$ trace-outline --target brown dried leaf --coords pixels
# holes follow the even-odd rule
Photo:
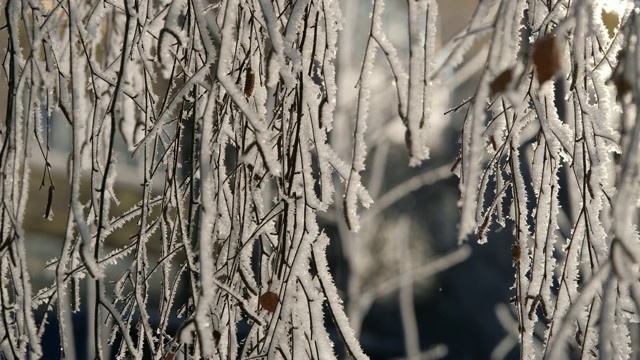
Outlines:
[[[268,291],[266,292],[260,296],[259,301],[261,306],[266,310],[271,313],[275,312],[279,299],[277,294],[276,294],[272,292]]]
[[[614,12],[608,12],[603,9],[601,13],[601,17],[602,21],[608,32],[609,37],[612,39],[619,25],[620,19],[618,13]]]
[[[612,76],[612,80],[616,88],[617,92],[616,100],[619,101],[628,93],[632,90],[632,87],[630,83],[625,79],[624,75],[620,73],[621,74],[615,74]]]
[[[499,75],[491,82],[490,87],[492,94],[497,94],[503,92],[507,87],[511,81],[513,76],[512,69],[507,69]]]
[[[552,34],[546,36],[539,40],[533,45],[532,56],[533,63],[537,73],[538,82],[541,84],[553,78],[560,68],[560,59],[558,46],[556,36]]]
[[[52,210],[53,196],[55,188],[51,185],[50,184],[48,191],[48,196],[44,217],[49,221],[53,220],[53,214]]]
[[[249,69],[247,72],[245,80],[244,88],[244,92],[245,96],[250,97],[253,93],[255,85],[255,73],[254,73]]]
[[[514,243],[511,247],[512,257],[514,261],[518,262],[520,261],[522,252],[521,253],[521,248],[518,244]]]
[[[625,77],[626,56],[622,51],[617,54],[618,63],[611,77],[610,81],[612,81],[616,88],[617,92],[616,100],[619,101],[628,93],[632,91],[632,85]]]

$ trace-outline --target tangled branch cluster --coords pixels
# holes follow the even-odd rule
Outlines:
[[[48,2],[9,0],[5,6],[9,47],[5,62],[10,91],[6,121],[2,128],[2,296],[1,347],[6,357],[43,356],[40,341],[46,320],[33,315],[37,305],[56,310],[64,358],[75,358],[72,313],[86,307],[94,325],[89,335],[89,352],[99,359],[108,356],[111,343],[117,356],[168,358],[176,355],[223,359],[243,357],[329,358],[335,355],[324,317],[325,303],[351,354],[364,356],[348,325],[324,257],[328,239],[317,226],[316,212],[327,209],[334,199],[334,174],[349,184],[349,201],[371,202],[352,167],[338,158],[327,141],[336,100],[334,57],[341,15],[336,1],[145,1],[74,1]],[[39,147],[49,187],[48,219],[53,217],[51,202],[61,184],[54,184],[49,155],[50,117],[64,117],[72,127],[72,149],[68,158],[70,206],[67,214],[55,214],[56,220],[66,218],[66,230],[59,257],[48,265],[55,269],[55,283],[35,294],[30,284],[23,226],[28,184],[30,149]],[[115,150],[121,137],[141,166],[139,203],[122,213],[113,207],[119,204],[116,182],[125,155]],[[132,224],[137,228],[125,244],[114,246],[112,239],[117,228]],[[159,298],[149,297],[160,281]],[[81,296],[81,285],[89,288],[90,297]],[[171,319],[183,318],[177,332]],[[249,327],[239,336],[239,323]]]

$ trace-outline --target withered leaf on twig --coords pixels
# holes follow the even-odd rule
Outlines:
[[[268,291],[266,292],[260,296],[259,301],[261,306],[266,310],[271,313],[275,312],[278,302],[278,295],[272,292]]]
[[[512,69],[505,70],[492,81],[490,85],[491,93],[495,95],[504,91],[507,87],[513,78]]]
[[[601,13],[601,17],[603,24],[607,30],[609,37],[613,38],[616,32],[620,22],[620,19],[618,13],[614,11],[609,12],[602,9]]]
[[[550,34],[537,41],[533,46],[532,55],[533,63],[537,74],[538,82],[541,84],[553,78],[560,68],[559,50],[556,35]]]
[[[514,243],[513,245],[512,243],[511,249],[512,257],[514,261],[519,262],[521,258],[522,252],[520,245],[516,243]]]
[[[247,72],[245,80],[244,88],[244,92],[245,96],[250,97],[253,93],[255,85],[255,73],[253,73],[251,69],[248,69]]]
[[[626,57],[625,53],[621,51],[617,55],[617,64],[609,81],[613,82],[615,86],[617,91],[616,100],[621,101],[625,94],[629,93],[632,89],[632,86],[625,76],[626,62]]]

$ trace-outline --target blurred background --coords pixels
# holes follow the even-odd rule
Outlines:
[[[330,251],[334,273],[353,327],[358,332],[365,352],[374,359],[420,358],[473,359],[513,359],[519,357],[515,308],[509,304],[514,277],[510,246],[512,241],[510,232],[495,230],[487,244],[479,245],[473,241],[460,248],[457,238],[458,208],[458,179],[450,172],[459,151],[458,136],[465,112],[448,112],[475,93],[479,72],[485,64],[476,57],[484,45],[481,40],[468,54],[459,71],[431,95],[435,100],[428,141],[431,158],[418,167],[411,168],[404,138],[404,126],[399,118],[393,77],[384,54],[379,50],[374,76],[378,85],[372,91],[372,107],[368,127],[368,159],[365,182],[375,201],[370,210],[363,210],[363,226],[359,233],[350,233],[338,217],[327,219],[327,226],[333,228],[339,241],[333,241]],[[370,1],[341,2],[345,21],[338,61],[338,85],[342,93],[336,114],[334,144],[339,144],[341,134],[350,134],[347,121],[355,116],[353,105],[370,19],[365,15],[373,11]],[[478,1],[470,0],[445,1],[438,1],[437,65],[447,56],[452,42],[467,28]],[[383,29],[403,59],[408,53],[406,1],[386,1]]]

